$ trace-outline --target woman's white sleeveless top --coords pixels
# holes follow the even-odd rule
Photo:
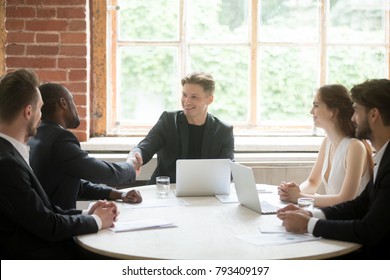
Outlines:
[[[324,162],[321,175],[322,181],[324,185],[325,189],[325,193],[329,195],[335,195],[339,193],[341,189],[345,177],[346,169],[346,159],[348,148],[350,143],[357,139],[346,137],[341,141],[336,150],[333,157],[331,169],[329,174],[328,181],[325,180],[325,173],[327,170],[329,162],[329,156],[331,144],[329,140],[327,141]],[[366,168],[366,171],[361,180],[357,196],[363,191],[370,179],[369,168]]]

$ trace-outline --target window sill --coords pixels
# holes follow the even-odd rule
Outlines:
[[[280,161],[313,161],[315,158],[321,144],[323,137],[321,136],[263,136],[259,137],[239,136],[235,136],[235,147],[236,157],[241,157],[246,159],[246,161],[257,161],[261,158],[266,161],[274,159]],[[96,154],[112,154],[115,158],[115,154],[126,154],[144,138],[142,137],[97,137],[81,143],[81,147],[88,152]],[[122,158],[122,155],[117,155]]]

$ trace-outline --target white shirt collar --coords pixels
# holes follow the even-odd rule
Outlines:
[[[29,166],[29,155],[30,147],[27,145],[18,141],[15,139],[7,135],[0,132],[0,136],[10,142],[21,155],[24,159]]]
[[[382,158],[388,144],[389,144],[390,140],[386,142],[378,152],[376,152],[376,153],[373,159],[374,159],[374,163],[378,166],[382,159]]]

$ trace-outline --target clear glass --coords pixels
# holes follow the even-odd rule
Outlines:
[[[362,1],[350,0],[331,0],[329,3],[329,16],[328,37],[328,41],[332,43],[337,42],[345,42],[349,44],[354,43],[381,43],[385,42],[385,7],[386,1],[382,0],[366,0]]]
[[[179,95],[177,91],[177,84],[181,82],[177,79],[177,49],[168,47],[121,47],[118,58],[120,62],[118,87],[119,96],[117,105],[117,109],[119,118],[117,121],[122,122],[122,121],[133,122],[137,124],[154,124],[164,110],[172,110],[176,108],[179,99]]]
[[[387,78],[386,63],[386,49],[379,47],[330,47],[328,50],[328,83],[340,83],[350,89],[355,84],[361,83],[367,79],[378,78]]]
[[[119,12],[119,19],[118,23],[120,40],[177,40],[179,32],[179,8],[180,0],[119,0],[118,4],[120,7]]]
[[[209,107],[209,112],[227,122],[238,122],[247,120],[249,84],[249,47],[205,47],[195,46],[190,48],[190,67],[191,71],[204,71],[212,73],[216,81],[216,87],[214,97],[214,101]]]
[[[265,42],[314,42],[318,41],[319,30],[319,0],[292,1],[280,0],[275,0],[271,1],[259,1],[259,40]]]
[[[168,176],[158,176],[160,177],[156,177],[156,194],[158,198],[165,198],[169,196],[170,190],[170,177]]]
[[[302,197],[300,198],[298,198],[297,205],[298,203],[298,207],[304,210],[309,211],[313,211],[315,202],[314,198]]]
[[[249,27],[248,23],[249,5],[250,1],[246,0],[197,0],[195,1],[187,1],[188,25],[189,36],[190,40],[203,41],[221,41],[225,40],[236,41],[248,41]]]
[[[304,47],[262,47],[260,51],[259,62],[259,74],[258,109],[257,111],[259,123],[273,121],[287,124],[293,122],[300,122],[307,123],[311,120],[309,112],[310,112],[313,100],[313,95],[318,84],[319,71],[318,66],[318,54],[316,48]]]

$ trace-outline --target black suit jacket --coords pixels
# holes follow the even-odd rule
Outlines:
[[[390,144],[388,144],[379,166],[375,183],[371,180],[360,196],[353,200],[330,207],[322,208],[327,219],[318,221],[312,233],[316,236],[321,236],[326,238],[354,242],[363,244],[364,259],[390,259]]]
[[[154,184],[157,176],[165,175],[170,177],[172,183],[176,182],[176,159],[188,159],[189,132],[188,123],[183,111],[174,111],[172,112],[163,112],[158,121],[143,140],[132,150],[135,151],[140,151],[145,165],[148,162],[152,159],[153,155],[157,153],[157,166],[148,184]],[[234,159],[234,144],[233,127],[221,121],[212,115],[208,113],[205,127],[201,152],[201,158],[206,159],[217,159],[219,158]]]
[[[88,215],[81,215],[81,211],[75,210],[71,210],[65,211],[51,203],[31,169],[19,153],[10,142],[0,136],[0,219],[1,223],[0,236],[0,254],[2,259],[68,259],[74,257],[73,252],[69,246],[72,246],[72,236],[97,232],[98,228],[96,222],[92,216]]]
[[[106,184],[113,185],[130,183],[134,181],[136,176],[135,171],[132,165],[126,162],[120,163],[112,163],[89,157],[87,152],[81,149],[78,139],[69,131],[52,122],[42,121],[41,125],[38,127],[37,134],[28,141],[30,148],[30,164],[43,187],[52,202],[64,209],[71,209],[76,207],[76,200],[108,199],[112,188],[107,186],[97,184]]]

